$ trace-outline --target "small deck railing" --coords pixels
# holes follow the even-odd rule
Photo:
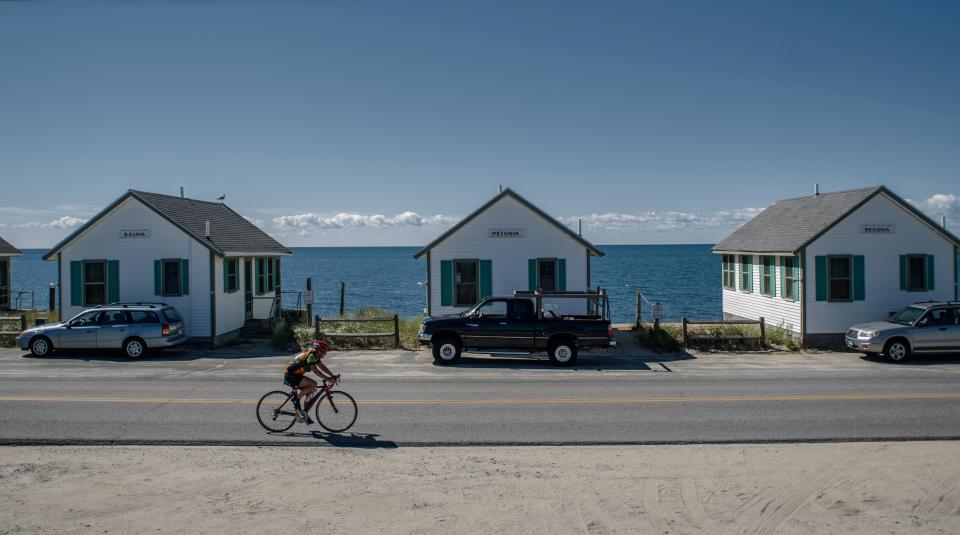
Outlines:
[[[682,344],[685,349],[693,345],[707,345],[718,346],[725,342],[756,342],[759,349],[764,349],[766,345],[766,337],[765,320],[761,317],[757,320],[716,320],[698,321],[688,320],[685,316],[682,320]],[[691,333],[688,327],[692,325],[716,325],[720,326],[729,325],[759,325],[759,335],[718,334],[720,333],[709,334]]]
[[[367,318],[343,318],[341,317],[325,319],[318,315],[315,318],[315,334],[316,338],[321,339],[325,338],[330,339],[354,340],[376,338],[393,338],[394,347],[400,348],[399,316],[395,314],[391,317]],[[388,324],[392,323],[393,331],[369,332],[329,332],[324,329],[323,325],[337,324],[338,323],[384,323]]]

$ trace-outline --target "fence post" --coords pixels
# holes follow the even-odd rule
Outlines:
[[[345,314],[345,282],[341,282],[340,290],[339,313],[341,317]]]
[[[688,321],[686,317],[682,317],[682,342],[685,349],[688,347]]]
[[[398,314],[394,314],[393,318],[394,328],[394,342],[395,348],[399,348],[400,346],[399,318]]]
[[[20,317],[20,331],[22,332],[28,329],[27,315],[23,314]]]
[[[312,277],[308,277],[306,280],[305,308],[308,327],[313,321],[313,300]]]
[[[317,315],[314,319],[314,327],[315,329],[314,334],[314,338],[319,340],[321,332],[320,329],[321,319],[319,315]]]
[[[764,349],[766,347],[765,336],[765,321],[764,317],[759,317],[760,333],[760,349]]]
[[[49,306],[48,310],[52,312],[57,310],[56,303],[56,292],[55,290],[56,286],[54,283],[50,283],[49,288]]]
[[[641,312],[642,302],[642,296],[640,291],[637,291],[636,300],[636,323],[635,328],[638,328],[642,327],[642,316]]]

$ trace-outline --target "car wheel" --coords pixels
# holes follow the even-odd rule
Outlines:
[[[38,357],[42,357],[48,355],[52,352],[53,348],[51,341],[44,336],[38,336],[31,341],[30,348],[32,355]]]
[[[448,365],[457,362],[461,357],[462,351],[462,347],[459,341],[453,338],[443,338],[433,343],[432,349],[435,363],[442,365]]]
[[[910,348],[906,341],[901,339],[896,339],[888,342],[885,347],[884,354],[888,359],[894,362],[903,362],[910,356]]]
[[[133,358],[138,358],[144,355],[147,349],[145,343],[141,340],[137,338],[132,338],[125,341],[122,348],[126,356]]]
[[[574,342],[566,339],[561,341],[552,343],[548,349],[548,355],[553,363],[558,366],[564,367],[574,365],[577,359],[577,348]]]

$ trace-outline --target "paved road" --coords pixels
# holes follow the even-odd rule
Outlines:
[[[236,352],[162,354],[135,361],[92,353],[30,358],[16,350],[0,350],[0,444],[23,441],[106,442],[307,443],[378,447],[425,444],[544,444],[722,442],[936,438],[960,438],[960,357],[942,357],[899,366],[850,354],[652,357],[603,352],[581,356],[578,368],[559,369],[532,358],[466,358],[459,367],[436,367],[425,352],[332,353],[329,364],[345,378],[342,387],[360,401],[359,421],[347,435],[334,436],[297,424],[288,435],[268,435],[256,423],[253,407],[261,394],[278,386],[284,356],[253,357],[258,351],[240,347]]]

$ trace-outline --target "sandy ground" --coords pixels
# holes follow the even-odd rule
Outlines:
[[[0,533],[277,533],[295,529],[341,533],[646,533],[960,533],[960,444],[953,442],[775,445],[714,445],[619,447],[437,448],[390,449],[171,447],[0,447]],[[298,473],[302,483],[291,483]]]

